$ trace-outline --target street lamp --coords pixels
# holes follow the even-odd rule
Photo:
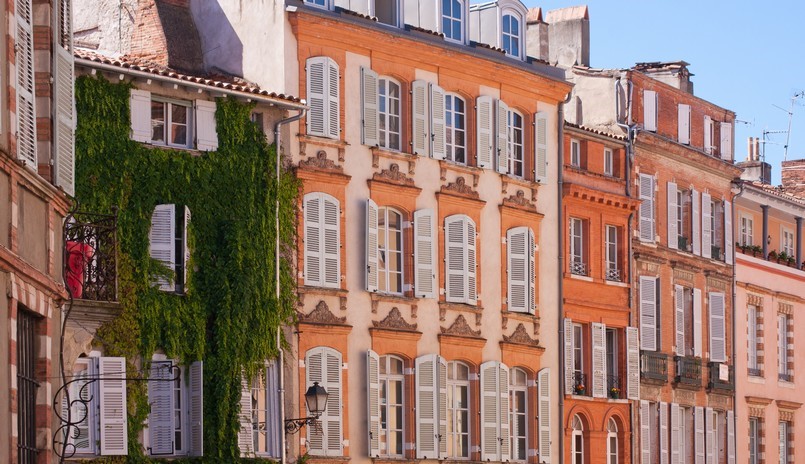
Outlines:
[[[312,425],[321,415],[326,409],[327,405],[328,393],[318,382],[314,382],[308,389],[305,394],[305,400],[308,411],[310,411],[311,416],[303,418],[289,419],[285,419],[285,430],[287,434],[292,434],[298,432],[304,425]]]

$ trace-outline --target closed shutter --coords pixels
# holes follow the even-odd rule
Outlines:
[[[606,357],[606,325],[599,323],[591,323],[592,341],[592,396],[600,398],[607,398]]]
[[[367,439],[368,445],[368,453],[369,457],[377,457],[380,453],[380,391],[379,368],[379,357],[377,353],[371,350],[367,350],[367,407],[368,435]]]
[[[657,288],[657,277],[652,277],[640,276],[640,347],[642,350],[657,351],[657,300],[656,290]]]
[[[378,208],[376,203],[369,198],[366,203],[366,289],[369,293],[378,291]]]
[[[446,133],[445,110],[445,92],[442,88],[435,84],[431,84],[430,87],[431,130],[431,156],[435,159],[445,159],[446,155]]]
[[[536,252],[537,248],[533,231],[529,228],[528,233],[528,245],[527,243],[528,263],[528,312],[533,314],[536,310]]]
[[[644,174],[639,174],[639,197],[641,201],[639,212],[639,220],[640,240],[646,242],[653,242],[655,238],[654,223],[654,177]]]
[[[329,393],[326,409],[320,418],[321,430],[317,430],[313,427],[307,427],[308,436],[307,440],[309,452],[314,455],[337,456],[342,455],[342,414],[341,375],[342,365],[340,353],[330,348],[318,347],[308,351],[306,362],[306,388],[310,387],[314,382],[318,382]]]
[[[735,427],[735,422],[734,411],[730,410],[727,413],[727,464],[736,464],[736,458]]]
[[[191,219],[191,210],[186,206],[184,206],[184,212],[183,216],[184,222],[182,247],[183,249],[183,272],[184,292],[187,293],[189,289],[188,271],[189,271],[191,255],[191,251],[188,238]]]
[[[446,254],[445,258],[446,264],[446,298],[448,302],[454,302],[461,303],[466,302],[467,298],[466,278],[467,272],[466,251],[465,244],[467,240],[465,236],[466,231],[465,220],[465,216],[452,216],[445,219],[445,250]]]
[[[428,120],[429,107],[428,94],[428,83],[423,80],[417,80],[412,83],[412,126],[413,150],[415,154],[426,157],[430,155],[429,151],[430,145],[429,135],[430,131]]]
[[[307,115],[307,133],[311,135],[323,136],[327,136],[329,124],[328,123],[329,118],[328,105],[329,101],[327,92],[328,86],[328,74],[327,70],[329,58],[325,57],[313,57],[308,59],[306,64],[307,78],[307,101],[309,108]]]
[[[34,51],[32,21],[32,0],[16,0],[15,16],[17,20],[15,42],[16,91],[17,97],[16,115],[17,119],[17,157],[35,171],[38,169],[36,147],[36,138],[37,134],[36,123],[34,63]]]
[[[640,354],[638,329],[633,327],[626,327],[625,332],[626,332],[627,376],[627,398],[633,400],[638,400],[640,396]]]
[[[489,361],[484,363],[480,367],[481,401],[481,432],[482,460],[489,461],[499,461],[500,449],[499,435],[500,403],[500,397],[498,389],[498,380],[499,370],[497,361]]]
[[[680,431],[680,406],[676,403],[671,403],[670,410],[671,415],[670,418],[671,429],[670,440],[670,464],[684,464],[681,460],[681,452],[686,451],[680,449],[680,441],[679,437]]]
[[[720,122],[720,149],[721,159],[725,161],[732,162],[732,124],[729,122]]]
[[[336,139],[340,138],[340,113],[339,108],[340,102],[339,97],[340,93],[339,72],[339,68],[334,60],[327,58],[327,85],[326,89],[328,105],[327,106],[328,115],[327,119],[326,136]]]
[[[575,352],[574,349],[573,326],[572,320],[568,318],[564,318],[564,365],[565,395],[570,395],[574,393],[573,377],[575,361],[574,356]]]
[[[415,361],[416,403],[416,454],[417,459],[437,459],[439,455],[438,425],[439,421],[439,391],[438,356],[434,354],[419,356]]]
[[[189,436],[190,456],[203,456],[203,361],[192,362],[189,368],[189,422],[190,432]]]
[[[550,379],[550,368],[543,368],[538,373],[538,441],[539,463],[551,464],[551,420],[550,413],[551,399],[550,390],[551,386]]]
[[[725,260],[727,264],[733,264],[734,243],[733,240],[732,211],[731,202],[724,200],[724,228]]]
[[[76,454],[95,454],[97,438],[96,439],[97,417],[96,409],[91,402],[97,397],[97,384],[90,379],[98,378],[98,358],[79,358],[74,365],[74,374],[71,380],[73,381],[63,392],[60,415],[61,425],[66,427],[66,422],[69,412],[72,425],[64,428],[64,432],[67,437],[68,443],[74,445]],[[66,394],[69,389],[69,402]],[[85,408],[85,404],[91,406]],[[78,371],[80,365],[82,370]]]
[[[151,224],[149,236],[149,252],[151,258],[158,261],[163,265],[169,269],[169,277],[161,275],[156,277],[153,281],[164,291],[175,291],[174,275],[176,268],[175,244],[176,228],[176,208],[174,204],[163,204],[155,206],[151,219]],[[164,274],[164,270],[160,270],[160,274]]]
[[[643,464],[655,464],[651,462],[651,440],[650,413],[650,402],[641,399],[640,404],[640,440],[641,462]]]
[[[326,387],[325,348],[313,348],[307,352],[305,362],[306,385],[311,386],[315,381],[329,391]],[[326,411],[320,418],[319,427],[307,427],[307,438],[306,442],[307,450],[311,455],[325,455],[325,439],[328,422],[325,420],[329,411]]]
[[[498,99],[496,110],[496,149],[497,147],[496,170],[500,173],[507,174],[509,170],[508,129],[508,117],[509,107],[502,101]]]
[[[695,288],[693,290],[693,337],[694,345],[693,343],[694,356],[701,357],[702,355],[702,344],[703,340],[702,335],[702,294],[701,289]]]
[[[711,240],[713,231],[711,229],[711,221],[713,213],[711,199],[711,195],[707,193],[701,193],[701,209],[702,213],[701,218],[702,234],[701,238],[702,242],[701,244],[702,256],[706,258],[711,258]]]
[[[700,224],[701,220],[700,213],[700,196],[698,191],[692,188],[691,195],[691,207],[692,229],[692,235],[693,253],[696,255],[701,255],[701,242],[700,237],[701,233]]]
[[[716,461],[718,455],[715,449],[716,443],[713,416],[713,408],[707,407],[705,411],[705,424],[706,446],[706,464],[717,464]]]
[[[151,124],[151,95],[149,91],[134,89],[130,89],[130,96],[131,140],[147,143],[151,142],[153,134]]]
[[[674,287],[675,321],[675,354],[679,356],[686,356],[685,347],[685,313],[684,288],[679,285],[675,285]]]
[[[511,455],[511,436],[510,411],[509,372],[509,368],[504,364],[498,362],[498,385],[499,405],[498,410],[499,430],[498,434],[500,450],[500,456],[499,460],[503,462],[509,462]]]
[[[714,293],[709,293],[710,332],[710,360],[716,362],[727,362],[726,347],[725,312],[725,297],[724,293]]]
[[[53,95],[55,109],[54,126],[54,151],[53,155],[54,165],[55,185],[62,187],[69,195],[74,195],[75,150],[74,143],[75,118],[74,97],[74,66],[72,32],[71,1],[58,0],[54,10],[57,15],[57,27],[54,34]]]
[[[414,226],[415,240],[414,257],[416,269],[415,270],[415,296],[422,298],[434,298],[436,295],[436,271],[435,258],[436,254],[435,225],[435,217],[433,209],[423,209],[414,212]]]
[[[695,464],[705,464],[705,438],[704,409],[701,407],[695,407],[694,428],[694,436]]]
[[[477,167],[491,169],[493,165],[494,136],[493,133],[494,123],[493,108],[494,98],[487,96],[479,96],[476,100],[477,134]]]
[[[195,100],[194,104],[195,108],[196,121],[196,148],[201,151],[214,151],[218,149],[218,140],[215,113],[216,115],[216,102],[203,100]]]
[[[712,136],[712,131],[713,123],[711,117],[706,115],[704,118],[704,126],[703,130],[704,134],[704,139],[703,146],[705,153],[712,154],[713,143]]]
[[[126,360],[122,357],[100,357],[98,363],[99,377],[105,380],[99,380],[100,432],[100,441],[101,455],[128,455],[126,380]]]
[[[239,419],[240,427],[238,433],[238,443],[241,457],[254,457],[254,442],[252,420],[252,391],[251,384],[246,376],[242,374],[241,379],[241,393]],[[266,429],[270,429],[270,424],[265,424]]]
[[[685,104],[678,104],[678,137],[679,143],[684,144],[690,144],[690,106]]]
[[[148,402],[150,406],[150,413],[148,417],[148,429],[150,440],[150,455],[169,455],[174,453],[174,397],[173,383],[174,370],[170,361],[156,361],[151,364],[148,386]]]
[[[668,227],[667,246],[672,249],[678,249],[678,238],[679,234],[678,225],[678,219],[677,215],[678,211],[677,185],[673,182],[667,182],[667,205]]]
[[[474,223],[471,219],[467,218],[466,221],[467,241],[466,245],[467,257],[467,282],[466,287],[468,291],[467,303],[473,305],[477,303],[477,274],[476,233],[476,228]]]
[[[668,426],[668,415],[669,411],[668,407],[668,403],[660,402],[659,405],[659,448],[660,464],[668,464],[669,460]]]
[[[438,458],[442,460],[447,459],[447,407],[448,403],[447,394],[447,362],[441,357],[437,357],[436,367],[436,371],[438,382],[438,434],[438,449],[439,453]]]
[[[310,285],[321,286],[323,282],[322,275],[323,256],[322,249],[322,230],[323,226],[322,209],[322,196],[318,193],[310,193],[305,196],[303,201],[304,213],[304,277],[305,285]]]
[[[548,118],[547,113],[541,112],[534,115],[535,121],[535,181],[542,183],[547,182],[548,158],[547,129]]]
[[[645,130],[654,132],[657,131],[657,94],[655,91],[645,90],[643,92],[644,120],[644,126]]]
[[[378,146],[378,74],[366,67],[361,67],[362,103],[362,127],[363,145],[372,146]]]
[[[322,252],[324,268],[323,279],[322,285],[326,287],[336,288],[340,287],[340,210],[338,200],[328,195],[322,195],[322,203],[323,231],[322,238],[323,248]]]
[[[530,269],[533,251],[533,246],[529,249],[530,241],[530,229],[526,227],[519,227],[508,230],[506,239],[507,247],[507,279],[508,311],[531,312],[533,307],[531,303],[531,287],[528,280],[533,284],[533,279]]]

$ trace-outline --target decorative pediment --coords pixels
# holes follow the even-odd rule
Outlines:
[[[343,167],[336,165],[334,161],[327,158],[327,153],[323,150],[319,150],[315,156],[309,157],[307,160],[299,161],[299,167],[303,169],[308,169],[343,173]]]
[[[517,208],[526,209],[530,211],[536,211],[536,205],[530,200],[526,196],[524,190],[517,190],[515,194],[510,196],[503,201],[503,205]]]
[[[533,346],[539,346],[539,341],[534,339],[530,337],[523,323],[519,323],[514,332],[509,336],[503,336],[505,342],[524,345]]]
[[[305,323],[319,324],[336,325],[344,325],[346,321],[346,317],[338,317],[333,314],[326,303],[322,299],[316,306],[313,311],[306,315],[299,313],[299,321]]]
[[[449,183],[445,186],[441,186],[441,192],[452,193],[472,198],[479,198],[478,192],[474,190],[471,186],[467,185],[463,177],[457,177],[455,182]]]
[[[411,324],[407,323],[401,314],[400,310],[396,307],[393,307],[385,318],[380,321],[372,321],[374,328],[389,329],[408,331],[417,331],[417,323]]]
[[[410,178],[400,170],[398,163],[392,163],[389,167],[389,169],[385,169],[380,172],[373,175],[374,180],[390,182],[393,183],[406,186],[414,186],[414,180]]]
[[[447,335],[463,336],[464,337],[480,338],[481,334],[480,330],[476,331],[471,328],[467,322],[463,314],[460,314],[449,328],[441,327],[441,333]]]

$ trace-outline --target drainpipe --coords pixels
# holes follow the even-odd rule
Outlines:
[[[769,232],[768,215],[769,205],[761,205],[762,213],[762,252],[764,260],[768,260],[768,244],[767,237],[769,237]]]
[[[563,286],[564,260],[564,235],[563,196],[563,176],[564,154],[563,128],[564,124],[564,105],[570,101],[572,93],[568,93],[564,101],[558,104],[558,126],[557,133],[558,139],[557,162],[557,180],[558,248],[558,286],[558,320],[557,329],[559,336],[559,368],[558,377],[560,381],[558,408],[559,436],[558,442],[559,454],[559,464],[564,464],[564,413],[565,379],[563,371],[565,353],[564,349],[563,310]]]
[[[275,174],[276,178],[275,223],[275,296],[279,305],[280,295],[280,255],[279,251],[280,247],[279,228],[279,198],[278,194],[280,185],[281,163],[281,151],[280,132],[283,125],[291,123],[303,118],[306,114],[307,109],[302,109],[295,115],[281,120],[276,123],[274,129],[274,140],[276,148],[276,153]],[[285,428],[285,407],[284,384],[284,358],[281,345],[281,329],[278,325],[277,332],[277,348],[279,353],[278,360],[278,395],[280,399],[280,422],[279,426],[281,431],[281,464],[286,463],[286,436],[284,432]]]
[[[736,304],[737,294],[736,290],[737,278],[737,271],[736,248],[738,247],[733,246],[733,251],[732,262],[733,264],[732,275],[732,343],[731,358],[733,370],[733,380],[737,386],[736,353],[736,319],[735,315],[736,311]],[[733,224],[735,224],[736,210],[736,200],[743,195],[745,186],[742,181],[738,180],[732,182],[738,184],[740,191],[733,196],[731,205]],[[737,388],[734,388],[732,393],[733,399],[733,404],[734,412],[737,405]],[[733,414],[733,431],[737,430],[737,418],[735,412]],[[733,445],[737,453],[737,441]],[[733,231],[736,229],[733,225]]]

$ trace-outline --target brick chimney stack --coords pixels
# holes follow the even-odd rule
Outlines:
[[[201,51],[201,44],[198,32],[191,13],[189,0],[139,0],[134,29],[132,35],[130,56],[151,61],[159,65],[194,74],[200,74],[204,72],[203,58]]]
[[[805,199],[805,159],[798,160],[783,161],[781,175],[783,188],[785,192],[801,198]]]

